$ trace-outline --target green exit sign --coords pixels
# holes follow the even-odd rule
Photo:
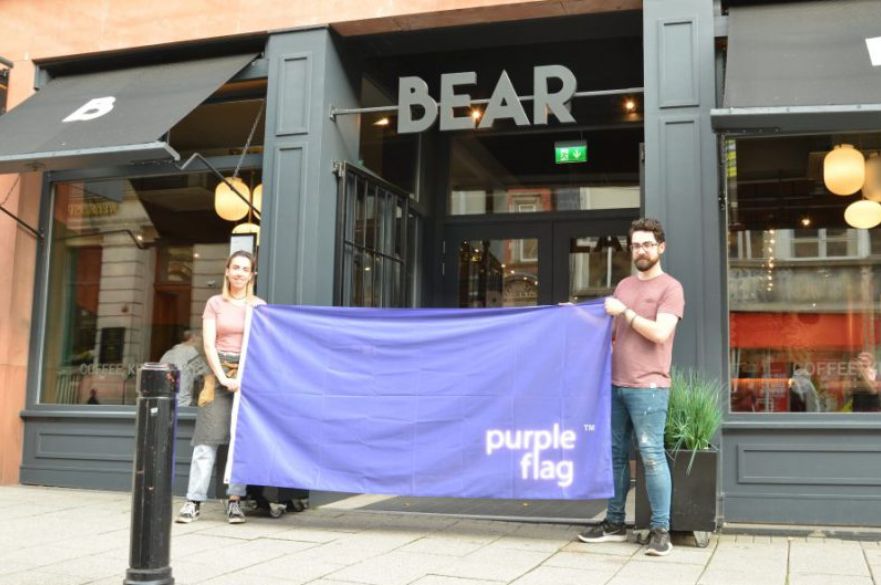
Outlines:
[[[555,164],[566,164],[583,163],[587,162],[587,146],[586,141],[578,141],[574,142],[555,142]]]

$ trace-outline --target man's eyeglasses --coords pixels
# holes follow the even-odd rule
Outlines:
[[[632,251],[637,252],[641,250],[647,251],[647,252],[652,250],[659,245],[657,244],[659,243],[651,241],[653,242],[635,243],[631,243],[630,247]]]

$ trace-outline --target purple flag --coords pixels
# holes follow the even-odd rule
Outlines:
[[[482,498],[591,499],[610,497],[613,493],[610,444],[610,373],[611,321],[599,301],[576,305],[494,309],[378,309],[268,305],[255,308],[243,363],[242,384],[233,433],[231,478],[238,483],[361,493]]]

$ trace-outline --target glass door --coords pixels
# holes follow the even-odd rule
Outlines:
[[[618,281],[630,274],[631,264],[627,244],[627,231],[638,210],[624,210],[616,215],[600,219],[520,221],[447,225],[443,245],[444,305],[455,307],[510,307],[583,301],[606,296],[612,293]]]
[[[509,307],[530,306],[552,302],[552,242],[550,225],[543,223],[511,222],[506,224],[448,226],[443,246],[444,305],[454,307]]]
[[[628,246],[627,234],[630,223],[637,215],[598,221],[588,221],[554,222],[554,301],[575,303],[611,295],[619,281],[630,274],[632,268]]]

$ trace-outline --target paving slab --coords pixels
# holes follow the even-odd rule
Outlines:
[[[869,567],[862,547],[856,542],[836,541],[834,542],[821,542],[791,543],[790,547],[789,564],[790,573],[797,575],[846,575],[866,577],[870,576]]]
[[[228,525],[220,501],[207,502],[197,523],[173,525],[171,545],[172,571],[177,585],[545,585],[645,585],[881,585],[881,543],[878,539],[846,540],[828,537],[816,530],[799,537],[745,533],[716,535],[704,550],[678,539],[670,556],[656,558],[643,555],[646,549],[635,542],[584,544],[575,538],[584,527],[575,525],[364,511],[359,506],[377,500],[372,497],[358,497],[278,519],[252,514],[244,525]],[[0,486],[0,503],[17,512],[0,526],[0,549],[5,554],[0,566],[0,585],[117,585],[122,582],[128,563],[130,496],[121,493],[20,486]]]

